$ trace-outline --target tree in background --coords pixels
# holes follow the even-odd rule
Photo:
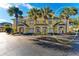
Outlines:
[[[61,20],[62,19],[65,19],[66,21],[66,32],[68,32],[69,21],[68,23],[69,20],[69,17],[72,16],[76,15],[78,12],[77,8],[73,7],[67,7],[63,9],[60,15]]]
[[[16,33],[17,31],[18,19],[19,16],[22,16],[23,13],[19,8],[15,7],[9,7],[8,12],[10,16],[15,16],[16,20]]]

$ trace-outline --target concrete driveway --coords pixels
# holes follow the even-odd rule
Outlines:
[[[67,49],[66,49],[62,47],[52,45],[48,44],[44,43],[46,44],[39,42],[41,43],[37,43],[29,39],[36,38],[33,36],[17,36],[9,35],[3,32],[0,32],[0,56],[64,56],[71,55],[76,56],[74,55],[79,55],[79,48],[78,47],[79,45],[75,45],[75,48]]]

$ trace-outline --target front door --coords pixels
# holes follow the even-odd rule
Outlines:
[[[23,34],[24,32],[24,28],[22,27],[19,28],[19,33]]]
[[[62,34],[64,33],[64,28],[62,27],[59,28],[59,33]]]

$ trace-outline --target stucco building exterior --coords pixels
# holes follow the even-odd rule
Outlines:
[[[44,18],[39,18],[37,20],[34,20],[35,19],[29,18],[29,17],[24,17],[22,20],[23,21],[23,23],[22,22],[18,22],[18,26],[17,27],[18,27],[17,32],[19,32],[19,33],[49,34],[49,33],[60,33],[60,34],[68,33],[70,29],[70,27],[69,27],[69,20],[66,20],[66,19],[61,19],[62,22],[60,22],[60,23],[56,24],[58,20],[60,20],[59,18],[55,17],[54,18],[44,19]],[[13,25],[14,25],[15,28],[15,21]],[[56,28],[56,30],[54,30],[54,27]],[[56,25],[55,24],[56,24]],[[55,26],[54,25],[55,25]]]

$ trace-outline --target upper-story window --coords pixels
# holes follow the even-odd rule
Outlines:
[[[34,24],[34,20],[32,20],[31,19],[30,24]]]
[[[41,23],[40,22],[39,18],[37,21],[37,24]]]
[[[49,18],[48,21],[49,24],[52,24],[52,19]]]
[[[46,24],[46,20],[44,20],[43,23]]]
[[[50,19],[49,24],[52,24],[52,21]]]

